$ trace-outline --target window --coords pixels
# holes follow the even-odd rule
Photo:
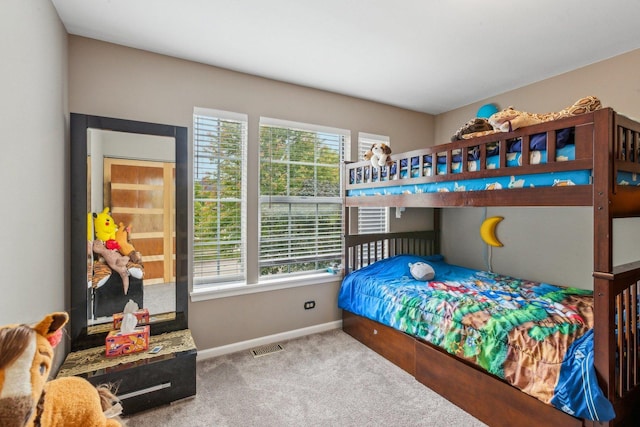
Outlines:
[[[272,276],[280,274],[305,273],[324,271],[330,266],[341,262],[342,250],[342,232],[341,163],[349,143],[349,131],[311,125],[261,118],[259,139],[260,149],[259,216],[260,226],[259,249],[259,263],[260,277]]]
[[[193,266],[194,284],[241,281],[246,280],[246,235],[246,180],[247,115],[200,108],[194,108],[193,145],[193,231],[194,235],[193,252]]]
[[[364,207],[358,208],[358,234],[377,233],[386,233],[388,230],[388,208]],[[370,149],[374,143],[384,143],[389,145],[389,137],[364,133],[359,133],[358,150],[358,159],[362,159],[365,152]]]

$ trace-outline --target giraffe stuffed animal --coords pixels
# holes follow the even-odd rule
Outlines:
[[[588,96],[580,99],[570,106],[559,111],[555,112],[540,114],[525,112],[516,110],[511,106],[490,116],[488,120],[495,131],[506,132],[510,132],[522,127],[537,124],[594,111],[602,107],[600,100],[594,96]]]

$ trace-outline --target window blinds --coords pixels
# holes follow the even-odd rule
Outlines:
[[[259,263],[261,276],[310,272],[324,270],[331,265],[340,262],[342,250],[342,205],[340,175],[340,168],[349,137],[349,131],[262,118],[260,124],[260,218]]]
[[[247,115],[197,108],[194,110],[193,151],[194,224],[193,269],[195,284],[246,280],[246,254],[244,230],[246,230],[246,158],[247,136]]]

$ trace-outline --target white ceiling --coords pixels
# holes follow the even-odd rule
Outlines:
[[[640,0],[531,0],[527,1],[473,0],[51,0],[69,33],[212,65],[268,78],[367,99],[422,112],[438,114],[541,80],[627,52],[640,47]]]

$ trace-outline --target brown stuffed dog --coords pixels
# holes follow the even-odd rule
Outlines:
[[[370,150],[371,155],[369,159],[373,167],[381,167],[392,163],[391,156],[391,150],[389,146],[383,143],[374,143],[369,151],[365,155],[365,160]]]
[[[58,427],[117,427],[122,425],[115,419],[107,418],[104,412],[113,412],[115,417],[122,411],[117,399],[107,387],[96,388],[84,378],[76,377],[61,378],[46,382],[52,366],[54,353],[53,348],[60,340],[62,328],[68,321],[68,313],[58,312],[49,315],[33,327],[25,325],[9,325],[0,327],[0,425],[4,427]]]

